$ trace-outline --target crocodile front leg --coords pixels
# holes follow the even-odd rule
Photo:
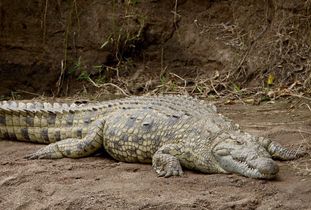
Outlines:
[[[25,157],[27,159],[58,159],[66,157],[72,158],[76,158],[85,157],[90,155],[95,152],[102,147],[103,138],[102,136],[103,132],[102,132],[104,125],[104,120],[97,120],[90,126],[90,130],[84,138],[80,139],[70,138],[59,141],[48,145],[42,148],[36,152]]]
[[[273,159],[286,160],[293,160],[303,156],[307,153],[306,152],[298,148],[297,150],[292,150],[288,149],[273,141],[272,141],[269,139],[261,137],[260,138],[259,136],[258,141],[270,154]]]
[[[152,161],[152,165],[155,170],[159,176],[169,177],[172,176],[178,176],[183,174],[182,168],[180,163],[177,157],[175,156],[180,156],[181,154],[181,148],[179,145],[173,144],[169,144],[162,146],[153,156]]]

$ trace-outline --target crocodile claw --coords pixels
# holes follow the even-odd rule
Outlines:
[[[158,176],[160,177],[164,177],[166,178],[172,176],[181,176],[183,173],[181,166],[180,168],[176,167],[178,168],[169,168],[165,170],[160,171],[159,173],[158,171]]]
[[[40,149],[34,153],[27,155],[23,158],[30,160],[37,159],[56,159],[61,158],[63,157],[62,153],[58,150],[58,148],[57,144],[54,143],[46,146]]]
[[[164,177],[166,178],[172,176],[181,176],[183,173],[183,171],[179,161],[176,157],[165,154],[161,154],[160,156],[159,153],[157,157],[154,157],[153,166],[159,177]]]
[[[41,159],[45,157],[39,155],[38,153],[37,155],[37,151],[36,153],[29,154],[25,156],[24,155],[24,159],[32,160],[37,159]]]

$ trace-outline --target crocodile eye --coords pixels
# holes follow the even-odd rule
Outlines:
[[[243,143],[243,142],[239,140],[235,140],[235,143],[238,145],[242,145]]]

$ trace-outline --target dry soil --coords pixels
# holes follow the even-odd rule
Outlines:
[[[152,169],[151,165],[120,163],[104,155],[78,159],[44,160],[24,160],[24,156],[39,149],[42,145],[29,144],[20,142],[0,141],[0,209],[136,209],[275,209],[311,209],[311,173],[310,168],[311,112],[304,103],[290,103],[285,101],[274,104],[264,104],[259,106],[241,105],[224,105],[220,107],[220,111],[240,124],[242,128],[254,134],[267,136],[289,147],[297,148],[302,145],[310,154],[296,161],[284,162],[279,162],[280,170],[278,177],[274,180],[258,180],[230,174],[214,174],[208,175],[186,170],[183,177],[159,178]]]

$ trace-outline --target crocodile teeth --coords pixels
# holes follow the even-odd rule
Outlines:
[[[258,170],[258,169],[252,167],[246,163],[246,161],[239,160],[235,160],[237,163],[237,167],[240,167],[242,172],[246,175],[249,175],[255,177],[263,177],[263,173],[262,175]]]

